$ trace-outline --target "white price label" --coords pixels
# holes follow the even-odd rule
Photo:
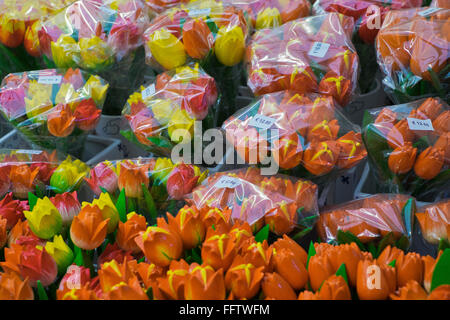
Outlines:
[[[40,154],[43,152],[39,150],[16,150],[15,152],[18,154]]]
[[[408,125],[411,131],[412,130],[417,130],[434,131],[434,130],[431,119],[425,119],[427,120],[412,118],[407,118]]]
[[[266,130],[272,126],[277,120],[278,119],[276,119],[259,114],[254,115],[249,122],[249,126],[250,125],[257,128]]]
[[[241,181],[239,179],[232,177],[227,176],[223,176],[215,183],[214,187],[219,188],[217,189],[224,188],[235,188],[240,185],[241,185]]]
[[[189,15],[191,18],[194,17],[205,16],[210,14],[211,10],[211,8],[205,8],[201,9],[193,9],[189,11]]]
[[[315,42],[310,50],[308,54],[311,56],[322,58],[324,57],[328,50],[330,46],[330,44],[321,42]]]
[[[60,75],[58,76],[39,76],[38,81],[38,83],[42,84],[46,84],[50,85],[55,84],[60,84],[62,80],[62,76]]]
[[[419,15],[423,17],[427,17],[434,13],[435,12],[439,11],[441,9],[439,8],[431,7],[433,8],[429,8],[422,11],[418,13]]]
[[[142,91],[142,97],[144,100],[148,98],[148,97],[153,95],[155,92],[155,84],[152,84]]]

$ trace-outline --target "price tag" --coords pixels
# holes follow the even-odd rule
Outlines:
[[[277,120],[278,119],[276,119],[259,114],[257,114],[249,121],[249,125],[253,126],[257,128],[266,130],[271,127]]]
[[[39,76],[38,81],[38,83],[43,84],[53,85],[54,84],[60,84],[62,80],[62,76],[60,75],[58,76]]]
[[[145,100],[146,99],[150,96],[152,96],[155,92],[155,84],[153,84],[147,87],[147,88],[143,90],[141,94],[143,99]]]
[[[434,131],[434,130],[431,119],[425,119],[427,120],[411,118],[407,118],[408,125],[411,131],[412,130],[432,131]]]
[[[328,50],[330,46],[330,44],[321,42],[315,42],[310,50],[308,54],[311,56],[322,58],[324,57]]]
[[[232,177],[227,176],[223,176],[215,183],[214,187],[219,188],[217,189],[224,188],[231,188],[231,189],[235,188],[240,185],[241,185],[241,181],[239,179]]]
[[[427,17],[440,10],[440,8],[439,8],[431,7],[433,8],[429,8],[422,11],[418,13],[419,15],[423,17]]]
[[[16,150],[15,153],[18,154],[40,154],[43,152],[39,150]]]
[[[194,17],[205,16],[210,14],[211,10],[211,8],[205,8],[201,9],[193,9],[189,11],[189,15],[191,18]]]

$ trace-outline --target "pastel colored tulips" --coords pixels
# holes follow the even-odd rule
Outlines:
[[[118,176],[116,168],[113,164],[108,161],[104,161],[95,166],[90,172],[89,177],[84,179],[89,185],[96,195],[100,195],[102,193],[101,188],[105,190],[110,193],[114,193],[118,187]]]

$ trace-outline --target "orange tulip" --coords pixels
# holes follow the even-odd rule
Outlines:
[[[295,202],[287,203],[283,200],[277,207],[271,210],[264,216],[265,224],[269,225],[271,231],[277,235],[281,235],[292,231],[296,225],[298,216],[297,211],[298,208]]]
[[[440,202],[433,205],[427,206],[424,212],[417,212],[416,217],[420,225],[421,230],[422,234],[426,241],[430,243],[435,245],[439,244],[440,239],[446,239],[450,241],[450,200]]]
[[[435,259],[432,257],[427,255],[427,256],[422,257],[422,259],[424,267],[424,279],[423,283],[424,287],[427,291],[428,292],[430,292],[431,286],[431,282],[436,264],[439,260],[443,252],[444,251],[439,251],[437,258]]]
[[[256,267],[264,267],[263,272],[272,272],[273,256],[273,249],[268,244],[265,239],[262,243],[260,242],[252,241],[250,240],[243,245],[240,255],[244,258],[244,260]]]
[[[121,282],[114,286],[107,294],[107,299],[110,300],[149,300],[149,298],[144,290],[141,286],[138,279],[135,277],[133,277],[126,282]]]
[[[330,121],[324,120],[316,125],[310,127],[307,134],[308,142],[320,141],[336,140],[340,127],[338,121],[334,119]]]
[[[316,98],[312,104],[313,105],[306,105],[307,111],[306,113],[310,113],[309,118],[308,116],[308,121],[311,126],[314,126],[324,121],[324,120],[329,121],[333,120],[336,117],[334,116],[335,104],[333,98],[329,96],[321,96]]]
[[[395,268],[384,264],[378,264],[369,260],[363,260],[359,262],[357,270],[357,286],[356,286],[359,299],[364,300],[384,300],[388,298],[390,294],[394,292],[396,288],[396,279]]]
[[[60,104],[53,108],[53,109],[47,116],[47,126],[49,131],[53,136],[60,137],[66,137],[72,133],[75,127],[75,123],[76,119],[71,110],[68,104]]]
[[[156,300],[185,300],[185,286],[187,277],[189,273],[189,265],[183,260],[177,261],[173,260],[170,264],[169,269],[164,277],[157,278],[157,285],[153,286],[153,293]]]
[[[309,1],[305,0],[289,0],[287,1],[279,0],[281,7],[280,11],[282,23],[283,24],[289,21],[296,20],[296,19],[308,16],[310,12],[310,5]]]
[[[432,30],[431,34],[427,32],[424,33],[424,30],[420,30],[420,33],[416,33],[415,38],[413,42],[411,54],[410,66],[412,73],[428,81],[432,81],[429,69],[432,69],[435,73],[439,73],[447,64],[449,51],[448,50],[448,42],[445,40],[436,33],[436,30]]]
[[[93,300],[98,300],[99,298],[95,292],[91,289],[89,288],[89,284],[86,284],[80,288],[76,288],[72,289],[71,290],[66,292],[61,292],[59,289],[57,292],[57,299],[60,300],[76,300],[80,301],[80,300],[84,301]]]
[[[207,230],[213,227],[220,233],[226,233],[230,231],[231,225],[231,215],[232,211],[228,207],[222,210],[218,208],[213,208],[205,207],[201,209],[202,216],[202,220],[205,226],[206,231]]]
[[[402,146],[408,142],[413,142],[414,136],[414,132],[409,129],[409,126],[406,119],[402,119],[394,125],[387,135],[386,139],[389,145],[392,149],[395,149]]]
[[[423,179],[428,180],[432,179],[437,176],[440,172],[443,166],[444,162],[444,150],[439,148],[429,147],[421,152],[417,158],[414,168],[416,175]]]
[[[440,134],[444,134],[448,132],[450,132],[450,109],[446,111],[442,112],[432,123],[434,130]]]
[[[330,258],[326,255],[320,255],[320,256],[316,254],[310,258],[308,266],[309,279],[311,287],[314,291],[318,291],[323,282],[335,273]]]
[[[118,263],[115,259],[107,262],[103,263],[98,271],[100,286],[103,292],[106,293],[112,290],[114,287],[122,282],[127,283],[130,278],[133,277],[133,270],[131,269],[131,265],[128,264],[126,260],[122,263]]]
[[[428,119],[435,120],[442,111],[443,110],[443,106],[438,99],[434,98],[427,98],[420,106],[417,110],[418,113],[424,117],[424,119]]]
[[[42,246],[36,246],[26,245],[20,253],[20,258],[18,266],[20,274],[23,279],[29,279],[31,287],[36,287],[38,279],[42,284],[43,286],[47,286],[53,283],[56,279],[58,270],[57,265],[55,261],[47,252]]]
[[[147,223],[145,217],[135,213],[131,213],[127,215],[127,220],[125,223],[119,222],[118,227],[116,238],[117,243],[121,249],[135,253],[139,253],[141,251],[139,247],[134,240],[136,236],[138,236],[140,232],[144,232],[147,227]]]
[[[32,170],[28,165],[25,164],[21,165],[15,165],[11,167],[10,174],[10,179],[12,186],[12,191],[15,197],[19,198],[24,199],[28,197],[28,192],[32,192],[35,181],[35,179],[39,173],[39,168],[37,167]]]
[[[196,207],[190,207],[186,206],[180,210],[175,218],[171,215],[167,214],[169,224],[173,225],[181,236],[185,250],[189,250],[196,247],[202,243],[205,237],[206,230],[203,223],[201,219],[201,215],[199,211]]]
[[[28,279],[22,280],[17,274],[13,273],[0,273],[0,300],[33,300],[34,296],[33,291],[29,283]]]
[[[352,92],[352,84],[351,80],[345,78],[344,76],[336,74],[334,71],[329,71],[322,79],[319,85],[319,92],[325,95],[329,95],[333,97],[341,106],[345,107],[348,103],[350,101],[350,97]]]
[[[410,58],[410,46],[408,40],[409,32],[403,31],[390,30],[390,28],[385,28],[380,30],[378,34],[376,43],[377,51],[381,55],[384,64],[389,71],[395,71],[409,66]]]
[[[345,264],[346,270],[348,277],[349,284],[354,287],[356,287],[357,272],[357,268],[359,261],[366,259],[371,260],[371,254],[365,255],[359,248],[356,244],[352,242],[351,244],[344,244],[337,246],[331,246],[327,249],[325,254],[328,255],[334,271],[336,272],[342,264]],[[317,250],[316,248],[316,254],[319,254]]]
[[[361,133],[355,133],[354,131],[350,131],[336,141],[340,147],[340,152],[337,164],[339,168],[343,168],[348,169],[356,165],[367,156],[367,152],[362,142]]]
[[[73,242],[76,245],[80,248],[87,250],[92,250],[100,246],[106,237],[107,230],[107,226],[109,219],[104,220],[101,211],[97,206],[85,205],[77,216],[74,217],[70,229],[70,235]]]
[[[267,298],[279,300],[296,300],[297,297],[294,291],[287,281],[277,273],[275,272],[273,273],[267,273],[265,274],[261,284],[262,290],[264,294]]]
[[[158,135],[161,129],[161,126],[158,121],[149,115],[146,114],[147,110],[144,110],[132,116],[126,115],[125,116],[128,121],[130,126],[138,141],[144,145],[151,146],[152,142],[148,138],[153,136]]]
[[[85,100],[81,101],[77,106],[74,112],[76,126],[82,130],[87,131],[95,129],[100,119],[101,110],[96,107],[94,100],[92,98]]]
[[[387,123],[392,124],[392,126],[396,123],[397,119],[397,113],[388,108],[383,108],[375,120],[375,123]]]
[[[317,79],[313,71],[310,66],[304,67],[305,66],[299,67],[295,65],[293,66],[288,66],[286,71],[282,72],[284,74],[288,74],[289,84],[286,88],[295,92],[300,94],[312,92],[317,92]],[[279,68],[283,68],[282,64]],[[286,50],[289,50],[288,46]]]
[[[418,283],[422,283],[423,279],[424,269],[423,263],[419,254],[411,252],[405,255],[403,251],[397,248],[393,247],[389,245],[382,252],[377,259],[378,264],[388,264],[396,259],[395,266],[397,277],[397,285],[401,287],[405,286],[409,280],[414,280],[418,282]]]
[[[409,280],[405,285],[401,287],[394,293],[390,293],[390,298],[393,300],[426,300],[427,298],[427,294],[426,292],[417,281],[413,280]]]
[[[232,292],[234,297],[238,299],[250,299],[254,297],[259,292],[262,280],[264,276],[263,271],[264,267],[260,267],[258,268],[249,263],[246,263],[245,259],[238,255],[230,267],[225,276],[225,282],[226,288]]]
[[[304,153],[303,161],[304,166],[308,171],[317,176],[326,174],[330,172],[334,167],[339,157],[340,151],[340,147],[335,141],[315,142],[310,143],[310,144]]]
[[[145,289],[147,290],[151,287],[156,283],[156,279],[163,276],[164,270],[162,267],[157,266],[154,264],[150,264],[142,262],[138,264],[136,268],[135,273],[142,282]]]
[[[287,248],[282,248],[279,250],[274,250],[273,254],[273,258],[274,270],[284,278],[291,286],[295,290],[299,290],[304,288],[308,280],[308,273],[305,266],[303,262],[303,256],[299,256],[295,255],[295,251],[291,251]]]
[[[318,298],[321,300],[351,300],[351,294],[348,285],[342,276],[331,275],[328,279],[324,281],[318,293]]]
[[[8,237],[8,246],[11,247],[11,245],[17,243],[17,241],[21,239],[22,238],[32,237],[36,237],[37,238],[31,230],[28,225],[28,221],[27,220],[23,221],[22,220],[18,220],[18,221],[14,226],[9,232]]]
[[[7,220],[1,216],[0,217],[0,250],[3,248],[7,241],[7,230],[6,228],[7,224]]]
[[[125,189],[125,193],[127,197],[136,198],[140,198],[143,196],[142,183],[147,188],[149,184],[149,174],[148,172],[149,168],[149,164],[138,164],[131,161],[126,161],[126,160],[120,163],[120,172],[118,180],[118,186],[120,190]]]
[[[299,295],[298,300],[319,300],[318,294],[315,293],[311,291],[305,290],[306,291],[302,291]]]
[[[396,174],[404,174],[410,171],[414,164],[416,158],[417,152],[417,148],[413,148],[411,142],[406,142],[403,146],[397,147],[394,151],[390,153],[388,160],[388,164],[391,171]]]
[[[195,263],[190,266],[189,272],[186,276],[185,285],[185,296],[186,300],[225,300],[226,294],[223,271],[222,269],[216,271],[210,266],[201,266]]]
[[[446,165],[450,165],[450,132],[448,132],[443,134],[442,134],[435,143],[434,146],[434,148],[440,149],[444,150],[444,160]]]
[[[283,235],[282,238],[278,238],[273,244],[273,247],[276,252],[278,252],[284,249],[293,253],[297,260],[298,258],[304,266],[306,266],[307,260],[307,256],[308,256],[305,250],[296,242],[286,235]]]
[[[272,152],[276,152],[275,160],[281,168],[286,169],[291,169],[299,165],[302,159],[303,152],[302,144],[299,137],[297,133],[294,133],[289,135],[284,136],[279,139],[275,140],[273,145]]]
[[[231,229],[229,233],[230,236],[233,242],[235,243],[236,247],[240,249],[242,244],[244,244],[246,240],[250,239],[254,239],[253,238],[252,230],[248,222],[240,223],[242,222],[237,221]]]
[[[202,261],[206,264],[210,265],[216,270],[220,269],[227,270],[231,265],[236,254],[237,249],[235,244],[229,234],[216,234],[209,237],[207,234],[206,240],[203,244],[201,252]]]
[[[24,37],[23,44],[28,54],[34,57],[40,57],[41,55],[40,44],[38,36],[38,28],[40,27],[40,23],[39,21],[35,21],[34,23],[26,27],[26,31]]]
[[[10,19],[7,14],[5,14],[0,16],[0,42],[6,46],[11,48],[15,48],[22,44],[24,37],[26,26],[23,20]]]
[[[167,223],[163,218],[157,218],[157,226],[148,227],[145,232],[141,232],[135,239],[135,241],[150,262],[162,267],[169,266],[171,260],[176,260],[180,258],[183,250],[183,244],[180,236],[175,228]]]
[[[445,300],[449,301],[450,299],[450,285],[441,285],[433,290],[428,297],[428,300]]]
[[[205,21],[201,19],[192,19],[185,22],[183,26],[183,39],[184,47],[189,56],[195,59],[203,59],[210,51],[214,44],[214,37]]]

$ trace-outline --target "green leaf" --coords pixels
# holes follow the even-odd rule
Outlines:
[[[153,136],[155,137],[147,137],[148,140],[157,146],[163,148],[172,149],[173,145],[173,144],[163,137],[157,137]]]
[[[208,16],[207,17],[206,23],[211,32],[212,32],[215,38],[218,33],[218,28],[215,22]]]
[[[200,266],[202,263],[202,261],[200,249],[199,247],[192,249],[191,254],[191,256],[194,262],[197,262]]]
[[[149,287],[146,293],[149,299],[152,300],[154,299],[153,294],[153,292],[152,287]]]
[[[395,268],[396,263],[396,259],[395,259],[391,261],[388,265],[394,268]]]
[[[377,258],[385,248],[389,245],[393,246],[395,243],[395,237],[393,233],[394,232],[388,232],[382,239],[379,243],[377,253],[377,255],[373,257],[376,258]]]
[[[342,276],[346,282],[348,286],[348,277],[347,275],[345,263],[342,263],[341,265],[336,272],[337,277],[338,276]]]
[[[368,112],[370,111],[366,110],[364,111],[363,120],[363,128],[367,127],[368,125],[373,123],[374,121],[373,116]]]
[[[398,248],[404,251],[406,251],[408,248],[410,244],[409,238],[404,235],[403,235],[396,241],[395,246]]]
[[[148,189],[145,185],[146,184],[141,184],[144,196],[145,202],[146,202],[147,210],[149,211],[151,219],[154,220],[157,218],[157,212],[155,204],[153,198],[150,193]]]
[[[442,238],[439,242],[438,251],[445,250],[450,248],[450,243],[447,239]]]
[[[369,243],[367,248],[370,253],[371,253],[373,257],[377,257],[378,251],[377,252],[377,247],[371,242]]]
[[[39,300],[49,300],[48,297],[48,296],[40,280],[38,280],[37,283],[37,287]]]
[[[137,263],[141,263],[145,261],[145,256],[143,257],[137,261],[139,262]]]
[[[136,204],[134,199],[132,198],[127,198],[127,214],[133,212],[137,211],[136,210]]]
[[[445,249],[435,266],[433,273],[431,284],[430,292],[434,290],[436,288],[442,285],[450,285],[450,249]]]
[[[36,197],[33,193],[29,192],[28,193],[28,198],[30,210],[28,211],[32,211],[37,202],[38,198],[39,197]]]
[[[78,266],[84,266],[84,260],[82,251],[79,247],[74,244],[74,248],[75,256],[74,263]]]
[[[307,234],[312,231],[313,228],[309,227],[307,228],[306,228],[301,231],[300,231],[294,235],[292,237],[293,240],[296,240],[301,238]]]
[[[268,224],[266,224],[255,236],[255,240],[258,242],[263,242],[263,241],[268,239],[269,233],[269,228],[270,228]]]
[[[412,235],[413,220],[415,215],[416,209],[416,203],[414,198],[410,198],[406,203],[403,208],[402,211],[402,215],[403,223],[406,229],[406,235],[407,235],[409,239]]]
[[[120,192],[118,199],[116,203],[116,207],[119,213],[120,220],[123,224],[124,223],[127,221],[127,215],[126,200],[125,191],[123,188]]]
[[[308,269],[309,263],[309,261],[312,256],[316,255],[316,251],[313,243],[311,240],[309,247],[307,261],[306,269]]]
[[[338,244],[349,244],[353,242],[355,242],[362,251],[366,251],[366,249],[362,242],[354,235],[351,232],[347,231],[338,230],[337,238],[338,242]]]

